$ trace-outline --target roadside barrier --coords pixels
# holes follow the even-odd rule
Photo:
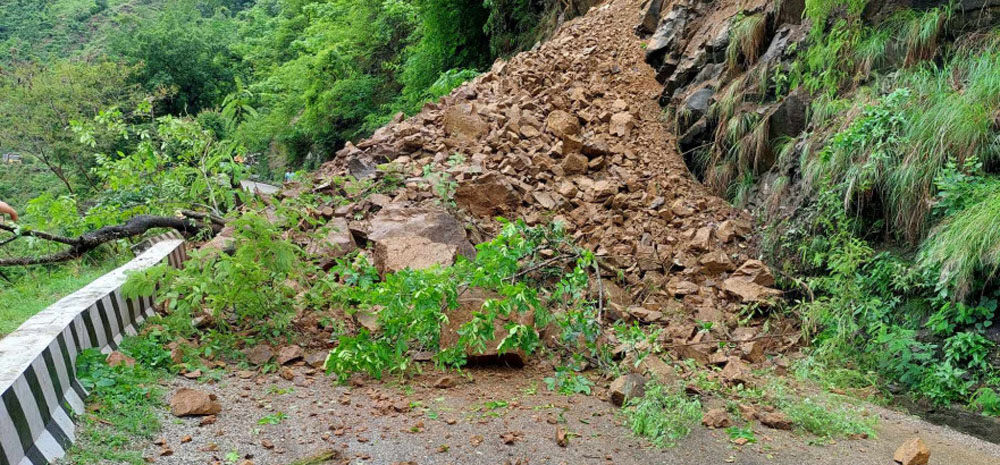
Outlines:
[[[120,290],[127,279],[127,271],[141,270],[165,261],[179,268],[187,258],[184,239],[168,237],[154,244],[130,262],[94,281],[78,291],[60,300],[28,320],[12,333],[0,340],[0,465],[41,465],[50,463],[63,456],[75,439],[75,426],[72,417],[83,413],[87,393],[76,378],[75,364],[78,354],[88,348],[99,348],[104,354],[115,350],[124,337],[136,334],[138,326],[154,312],[152,295],[125,299]]]

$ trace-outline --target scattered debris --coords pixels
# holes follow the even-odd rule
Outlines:
[[[557,445],[561,447],[568,447],[569,441],[567,430],[561,426],[556,426],[555,437]]]

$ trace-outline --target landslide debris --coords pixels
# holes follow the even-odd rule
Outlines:
[[[729,339],[738,322],[737,315],[748,303],[765,308],[781,296],[766,266],[754,259],[750,217],[710,193],[690,175],[656,104],[662,89],[633,33],[637,1],[615,1],[593,9],[588,15],[562,24],[551,41],[495,66],[409,119],[400,115],[368,139],[348,145],[318,171],[310,186],[291,184],[280,195],[293,196],[305,191],[335,193],[337,179],[350,175],[366,182],[381,182],[398,175],[402,185],[392,193],[374,195],[345,207],[329,205],[316,213],[350,231],[359,243],[375,243],[368,250],[381,273],[453,262],[457,255],[471,256],[471,245],[488,239],[500,229],[496,216],[525,220],[530,225],[562,221],[576,243],[595,252],[603,269],[601,288],[592,289],[606,299],[609,317],[671,327],[664,344],[682,346],[683,355],[706,361],[772,353],[795,342],[778,337],[760,339],[716,351],[717,341]],[[695,332],[695,322],[712,322],[712,332]],[[752,340],[760,331],[750,329]]]
[[[334,259],[359,249],[382,277],[400,270],[452,265],[460,257],[475,258],[475,245],[492,239],[502,228],[498,216],[525,221],[529,226],[561,222],[575,245],[594,251],[600,273],[590,279],[590,297],[601,306],[600,323],[631,322],[663,328],[653,346],[675,360],[688,358],[723,370],[709,375],[725,385],[753,384],[750,364],[771,363],[766,356],[786,352],[800,341],[794,324],[767,312],[781,297],[769,269],[754,257],[750,218],[704,188],[688,171],[657,103],[662,90],[633,31],[639,1],[619,0],[593,8],[587,15],[562,24],[551,41],[497,64],[488,71],[407,119],[400,115],[367,139],[348,145],[308,180],[286,184],[276,197],[294,203],[300,196],[333,200],[303,207],[303,218],[280,218],[272,206],[265,213],[272,222],[291,226],[286,235],[300,244],[318,265],[328,269]],[[489,296],[471,288],[442,327],[441,348],[450,345],[455,328],[469,319]],[[680,380],[674,368],[656,355],[628,365],[637,379],[652,379],[666,385]],[[361,311],[344,320],[348,328],[380,331],[373,315]],[[608,327],[601,340],[619,357],[634,356]],[[495,340],[486,345],[495,349],[509,322],[496,321]],[[275,355],[267,349],[255,349],[256,360],[266,363]],[[622,403],[640,382],[618,386]],[[507,363],[524,364],[524,353],[503,354]]]

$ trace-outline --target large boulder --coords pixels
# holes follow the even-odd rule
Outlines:
[[[738,278],[728,278],[723,283],[723,289],[729,293],[740,298],[743,303],[754,303],[769,304],[772,300],[781,296],[781,291]]]
[[[635,125],[634,118],[632,114],[628,112],[621,112],[613,115],[610,120],[609,127],[610,134],[622,137],[628,137]]]
[[[429,268],[435,265],[448,266],[453,265],[458,254],[457,246],[434,242],[426,237],[414,236],[398,236],[385,238],[375,242],[374,253],[374,265],[381,275],[398,272],[406,269],[419,270]]]
[[[518,206],[520,199],[510,182],[502,175],[495,173],[488,173],[471,181],[463,183],[456,188],[454,198],[457,205],[480,217],[491,217],[509,212]]]
[[[489,130],[489,126],[478,113],[474,105],[470,103],[464,103],[451,106],[444,112],[443,123],[446,134],[450,137],[460,140],[468,142],[476,141],[487,134]]]
[[[621,406],[630,399],[643,397],[645,394],[645,386],[647,381],[645,377],[638,374],[630,373],[616,379],[610,384],[609,391],[610,401],[617,406]]]
[[[769,287],[775,285],[775,280],[766,264],[759,260],[753,259],[749,259],[740,266],[730,277],[739,278],[762,286]]]
[[[458,344],[460,336],[458,332],[465,323],[472,321],[475,313],[482,311],[483,304],[488,300],[494,299],[499,300],[504,298],[495,292],[478,288],[469,288],[457,298],[458,308],[447,312],[447,321],[442,325],[440,339],[440,347],[445,350]],[[501,353],[497,350],[502,340],[508,335],[508,330],[504,327],[511,322],[533,327],[534,314],[519,314],[506,317],[497,317],[494,321],[493,339],[487,341],[482,351],[472,348],[466,348],[466,354],[470,363],[481,363],[502,362],[513,366],[520,367],[524,365],[527,355],[519,350]]]
[[[894,461],[903,465],[927,465],[930,457],[930,451],[924,442],[918,437],[914,437],[903,443],[895,452],[893,458]]]
[[[368,236],[368,240],[374,243],[374,260],[376,268],[383,274],[395,272],[408,268],[413,269],[422,269],[435,265],[447,266],[452,264],[460,253],[470,259],[475,257],[475,250],[466,237],[465,230],[459,222],[446,211],[439,207],[423,206],[414,206],[406,204],[389,204],[371,220]]]
[[[546,124],[548,128],[554,135],[560,139],[564,139],[571,136],[576,136],[580,134],[581,130],[581,126],[578,118],[571,114],[561,110],[556,110],[549,113],[546,119]]]

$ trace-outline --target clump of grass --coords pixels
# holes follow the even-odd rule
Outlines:
[[[648,385],[644,397],[629,400],[623,411],[627,423],[634,433],[648,439],[655,445],[662,447],[672,447],[689,434],[692,427],[700,421],[702,414],[701,405],[699,401],[685,395],[683,390],[656,384]]]
[[[939,40],[945,31],[948,22],[953,14],[950,6],[935,8],[914,14],[905,32],[905,42],[906,50],[905,65],[909,66],[934,57],[937,53]]]
[[[875,436],[876,418],[869,415],[861,408],[850,405],[844,399],[831,396],[816,397],[808,396],[787,403],[782,409],[793,421],[797,426],[814,435],[826,440],[830,440],[860,435]]]
[[[863,37],[856,45],[853,51],[857,65],[857,76],[862,76],[866,77],[874,70],[878,69],[885,63],[887,56],[887,51],[892,39],[892,29],[880,27],[876,28],[867,29]]]
[[[77,358],[77,371],[79,380],[90,393],[87,412],[78,421],[77,440],[61,463],[69,464],[122,463],[137,465],[145,464],[140,443],[153,438],[162,428],[156,411],[163,404],[161,387],[157,383],[170,374],[166,367],[170,362],[170,354],[164,350],[161,342],[147,335],[123,340],[121,351],[135,358],[137,362],[132,368],[123,364],[116,367],[107,366],[105,355],[95,349],[86,350]]]
[[[856,18],[861,14],[869,0],[805,0],[805,16],[809,18],[818,26],[817,29],[822,30],[827,20],[836,9],[845,9],[849,18]]]
[[[874,437],[876,433],[877,418],[859,405],[857,401],[845,396],[826,393],[821,391],[814,393],[806,393],[798,392],[791,387],[787,379],[778,377],[769,377],[766,386],[763,390],[766,402],[788,415],[796,427],[826,441],[858,435],[866,435]],[[801,378],[805,373],[809,377],[803,380],[810,389],[815,389],[815,381],[826,381],[835,380],[857,386],[867,385],[867,380],[859,381],[856,372],[847,373],[818,364],[811,357],[795,366],[796,374]]]
[[[933,230],[923,247],[920,262],[924,266],[938,269],[938,284],[940,288],[951,289],[955,296],[960,297],[967,295],[975,279],[980,275],[995,276],[1000,264],[1000,187],[994,182],[994,193],[949,218]]]
[[[741,14],[734,17],[730,29],[730,40],[726,52],[726,59],[729,69],[734,70],[739,69],[739,59],[743,57],[743,67],[751,67],[759,57],[762,48],[766,39],[767,25],[766,15],[758,13],[759,14],[745,15]]]

